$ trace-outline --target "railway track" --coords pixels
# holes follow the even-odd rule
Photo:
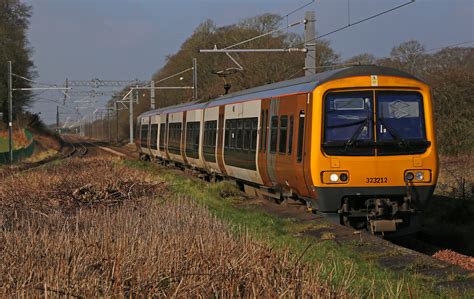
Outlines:
[[[89,149],[85,143],[81,141],[75,141],[63,139],[64,146],[62,152],[37,162],[27,163],[16,165],[10,168],[6,172],[2,173],[3,177],[9,176],[18,173],[33,170],[53,162],[56,161],[74,157],[81,158],[85,157],[88,153]]]
[[[73,142],[69,143],[73,149],[73,151],[68,155],[65,158],[75,157],[82,158],[87,155],[87,154],[89,150],[87,146],[82,142],[76,142],[72,143]]]

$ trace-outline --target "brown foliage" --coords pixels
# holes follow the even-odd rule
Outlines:
[[[213,73],[215,72],[237,67],[224,53],[199,53],[199,49],[210,49],[214,47],[223,48],[254,37],[275,29],[279,26],[282,18],[277,15],[265,14],[242,20],[239,24],[221,27],[217,27],[212,20],[206,20],[197,27],[192,34],[181,46],[178,52],[167,56],[166,64],[152,77],[155,81],[172,75],[191,67],[193,58],[197,58],[198,100],[207,101],[216,98],[224,93],[224,82],[231,83],[230,93],[240,90],[275,82],[283,81],[291,78],[303,76],[304,53],[241,53],[232,55],[245,69],[228,76],[224,79]],[[294,47],[301,47],[302,37],[294,33],[281,31],[241,45],[235,48],[272,49]],[[156,90],[156,97],[157,108],[192,101],[192,92],[188,90]],[[316,44],[316,66],[335,64],[340,57],[330,48],[328,41],[317,39]],[[150,96],[149,91],[145,90],[139,92],[139,104],[134,106],[134,119],[141,113],[150,109]],[[180,76],[161,82],[157,86],[192,86],[192,72],[182,74],[183,79],[180,81]],[[128,135],[128,110],[120,111],[119,139],[125,139]],[[115,133],[115,125],[111,125]]]
[[[277,252],[254,240],[244,231],[239,234],[231,233],[229,227],[216,219],[204,208],[184,198],[177,198],[167,191],[166,184],[148,176],[145,172],[114,165],[112,161],[88,160],[74,160],[51,169],[30,172],[20,177],[4,179],[0,187],[0,212],[2,225],[0,239],[0,297],[23,296],[113,297],[132,296],[145,297],[158,296],[195,297],[266,297],[289,296],[339,297],[345,295],[344,291],[332,289],[324,282],[328,279],[319,276],[317,267],[301,263],[288,252]],[[160,200],[142,199],[151,196],[156,197]],[[80,197],[87,193],[87,201]]]
[[[377,60],[378,64],[389,66],[404,70],[426,81],[432,89],[434,113],[438,145],[442,154],[455,155],[472,153],[474,146],[474,130],[472,123],[474,112],[474,48],[446,48],[432,54],[426,52],[423,46],[414,39],[394,47],[389,58]]]

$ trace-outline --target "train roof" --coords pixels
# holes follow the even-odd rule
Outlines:
[[[376,75],[381,76],[393,76],[411,79],[423,82],[423,81],[407,73],[394,68],[371,65],[363,65],[361,66],[352,66],[328,71],[312,75],[275,83],[269,84],[240,91],[225,95],[211,101],[202,103],[196,102],[180,104],[143,113],[139,117],[149,116],[162,113],[173,113],[186,110],[201,109],[240,102],[291,94],[311,92],[318,86],[326,82],[339,79],[351,77]]]
[[[248,89],[222,96],[210,102],[208,106],[209,107],[256,99],[269,98],[289,94],[310,92],[316,88],[317,86],[329,81],[351,77],[376,75],[383,76],[391,76],[407,78],[422,81],[417,78],[407,73],[393,68],[371,65],[365,65],[363,66],[354,66],[337,69],[295,79],[266,85]]]
[[[182,103],[175,105],[156,109],[148,111],[145,112],[139,115],[138,118],[143,117],[153,116],[154,115],[166,113],[174,113],[186,110],[201,109],[206,108],[204,107],[208,104],[206,103],[201,103],[197,101],[193,101],[193,102]]]

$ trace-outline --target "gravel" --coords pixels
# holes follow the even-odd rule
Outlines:
[[[453,264],[457,265],[461,267],[470,271],[474,271],[474,257],[467,256],[448,249],[444,250],[440,250],[433,254],[433,257],[444,261]]]

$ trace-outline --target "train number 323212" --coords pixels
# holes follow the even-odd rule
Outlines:
[[[366,183],[377,184],[383,183],[387,183],[388,181],[387,177],[370,177],[366,178]]]

